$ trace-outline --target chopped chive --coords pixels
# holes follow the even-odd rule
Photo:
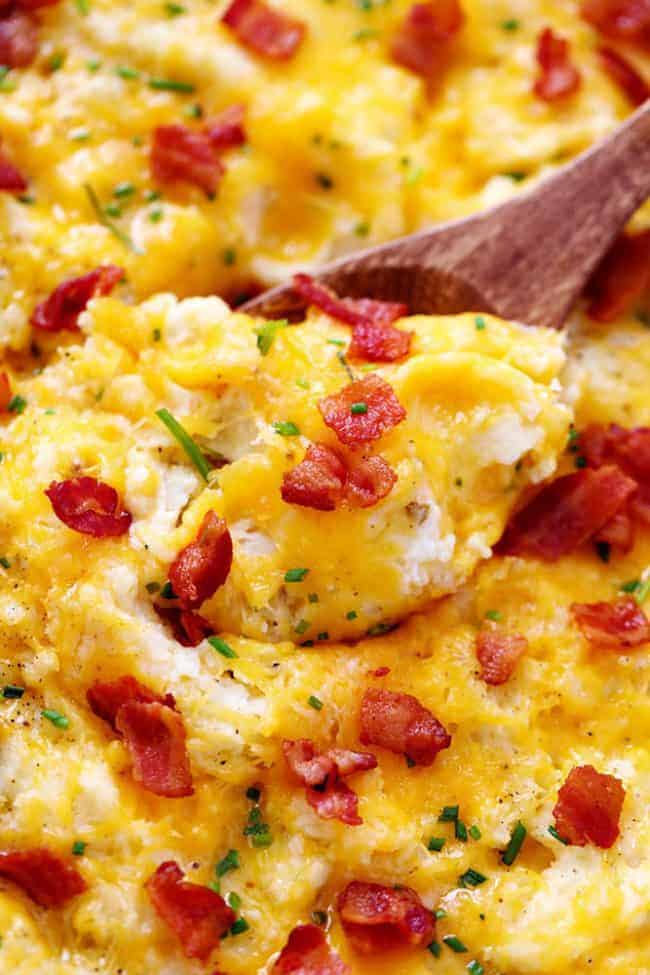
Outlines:
[[[596,553],[602,562],[606,564],[610,562],[611,548],[610,543],[603,541],[597,541],[595,544]]]
[[[200,103],[195,103],[185,107],[184,112],[185,115],[190,118],[199,119],[203,117],[203,109]],[[226,264],[225,257],[225,252],[224,255],[224,261]]]
[[[350,411],[352,415],[362,415],[367,414],[368,410],[368,405],[364,402],[356,402],[350,405]]]
[[[346,619],[351,621],[356,619],[358,615],[356,611],[352,610],[351,610],[346,613]]]
[[[238,911],[241,906],[242,901],[240,896],[236,892],[232,891],[227,895],[227,902],[233,911]]]
[[[475,318],[475,324],[476,330],[481,331],[486,329],[487,325],[484,317],[478,314]]]
[[[22,414],[27,406],[27,401],[21,396],[17,394],[12,397],[7,408],[9,412],[17,414]]]
[[[323,631],[317,634],[317,640],[321,641],[325,641],[329,640],[329,632],[327,631]]]
[[[314,604],[319,602],[319,597],[317,593],[309,593],[308,596],[308,602]]]
[[[446,842],[445,838],[439,837],[432,837],[426,842],[427,849],[431,852],[440,852],[443,848]]]
[[[67,729],[69,726],[69,719],[64,715],[53,709],[41,709],[41,715],[52,723],[56,727],[60,729]]]
[[[296,385],[300,388],[304,390],[308,390],[310,387],[310,382],[304,379],[297,379],[296,381]]]
[[[650,591],[650,575],[646,579],[641,581],[638,588],[635,593],[635,599],[639,605],[643,604],[647,598]]]
[[[272,424],[275,432],[282,436],[288,437],[300,435],[300,431],[297,425],[291,421],[277,421]]]
[[[551,825],[548,829],[549,834],[555,839],[564,845],[569,845],[569,840],[561,836],[555,826]]]
[[[366,237],[370,232],[370,223],[363,221],[357,224],[355,228],[355,234],[360,237]]]
[[[255,834],[251,836],[251,842],[254,847],[259,848],[264,848],[272,845],[273,839],[269,829]]]
[[[4,556],[3,556],[1,557],[0,558],[0,566],[8,570],[11,566],[9,559]]]
[[[328,916],[326,911],[321,910],[316,910],[311,913],[311,919],[313,923],[319,926],[324,927],[326,926],[328,920]]]
[[[484,975],[484,968],[478,961],[474,960],[468,964],[467,969],[469,975]]]
[[[32,195],[28,194],[22,194],[17,197],[19,202],[25,205],[32,205],[36,202],[36,198]]]
[[[196,89],[195,84],[170,79],[156,78],[150,78],[148,82],[149,87],[154,90],[167,91],[189,94],[194,93]]]
[[[501,858],[503,863],[508,866],[512,866],[520,851],[527,834],[526,828],[519,820],[512,831],[509,843],[506,849],[502,854]]]
[[[156,411],[156,415],[167,428],[183,449],[202,477],[207,483],[211,468],[197,444],[182,426],[165,407]]]
[[[484,617],[492,621],[497,622],[502,619],[502,615],[500,611],[496,610],[487,610]]]
[[[271,320],[265,321],[262,325],[255,329],[255,333],[257,336],[257,346],[262,356],[266,356],[269,352],[272,346],[277,331],[282,328],[286,327],[289,322],[285,319]]]
[[[122,214],[122,210],[120,206],[114,202],[110,202],[105,208],[105,212],[109,217],[119,218]]]
[[[458,818],[459,812],[459,808],[458,804],[453,806],[444,806],[438,818],[438,822],[455,822]]]
[[[339,349],[337,353],[337,358],[344,369],[349,378],[351,382],[355,382],[355,377],[353,372],[349,365],[349,364],[343,351]]]
[[[89,0],[75,0],[75,4],[79,13],[83,16],[87,16],[90,11],[90,5]]]
[[[342,347],[347,346],[347,342],[344,340],[333,338],[329,338],[325,341],[329,344]]]
[[[113,191],[113,195],[118,198],[124,198],[132,195],[135,191],[135,187],[132,183],[126,182],[121,182],[115,186]]]
[[[160,342],[162,337],[162,333],[160,328],[154,328],[152,332],[152,338],[154,342]]]
[[[487,877],[478,871],[477,871],[472,868],[469,869],[459,876],[459,884],[463,887],[476,887],[481,885],[487,881]]]
[[[640,585],[640,579],[633,579],[635,580],[630,580],[624,583],[620,586],[620,591],[627,593],[635,593],[639,589]]]
[[[217,636],[211,636],[207,638],[210,645],[219,653],[224,657],[230,659],[234,659],[238,657],[238,655],[227,642]]]
[[[294,632],[299,635],[303,635],[309,628],[311,624],[306,619],[301,619],[294,628]]]
[[[249,925],[247,921],[243,918],[238,918],[233,924],[230,929],[231,935],[235,936],[243,933],[249,930]]]
[[[260,799],[261,795],[261,790],[254,786],[252,786],[247,788],[245,795],[250,800],[256,802]]]
[[[228,873],[239,868],[240,867],[239,854],[236,849],[230,849],[227,853],[215,866],[215,874],[219,879]]]
[[[145,587],[148,593],[154,594],[160,591],[161,587],[158,582],[153,581],[146,584]]]
[[[427,947],[428,950],[434,957],[439,958],[441,954],[442,949],[440,943],[434,940]]]
[[[222,258],[223,262],[226,266],[233,266],[236,262],[236,252],[234,248],[226,248],[223,252]]]
[[[516,31],[520,25],[520,21],[514,18],[509,19],[505,20],[500,24],[502,29],[509,32]]]
[[[148,217],[149,221],[153,223],[157,223],[161,221],[163,217],[164,213],[163,208],[156,208],[149,211]]]
[[[173,2],[167,2],[164,6],[165,11],[170,18],[172,18],[183,15],[186,11],[186,8],[180,4]]]
[[[18,699],[22,698],[25,692],[25,689],[16,685],[9,684],[4,686],[2,693],[3,698],[8,699]]]
[[[435,912],[435,917],[437,920],[441,920],[447,917],[447,912],[443,909],[437,909]]]
[[[470,827],[468,831],[471,838],[476,841],[480,840],[482,835],[480,829],[475,824]]]
[[[161,193],[157,190],[150,189],[145,191],[143,195],[146,202],[153,202],[159,200],[161,197]]]
[[[130,237],[116,226],[103,211],[98,198],[94,190],[90,184],[85,183],[83,186],[85,192],[99,222],[111,232],[126,248],[134,253],[139,254],[143,253],[140,249],[136,247]]]
[[[284,577],[284,581],[287,583],[295,583],[303,581],[309,572],[309,568],[293,568],[286,571]]]
[[[125,80],[136,80],[140,78],[140,72],[134,69],[127,66],[118,65],[115,69],[115,73],[121,78]]]
[[[89,72],[94,73],[98,71],[101,66],[101,62],[96,59],[91,59],[86,62],[86,68]]]
[[[71,851],[74,856],[83,856],[87,845],[85,841],[75,841],[72,845]]]
[[[65,59],[65,55],[61,52],[56,52],[49,58],[48,66],[51,72],[55,72],[61,69],[64,63]]]
[[[456,953],[463,953],[468,951],[468,950],[464,943],[455,935],[450,935],[443,937],[443,941],[450,949]]]
[[[309,706],[318,711],[322,710],[323,706],[323,702],[319,698],[314,695],[310,695],[307,702]]]
[[[582,469],[586,468],[587,464],[587,460],[584,456],[580,455],[575,457],[574,466],[578,469]]]
[[[463,821],[458,818],[455,823],[455,838],[462,842],[466,842],[468,837],[467,829]]]
[[[176,599],[176,594],[173,589],[171,582],[167,581],[164,585],[161,590],[161,597],[167,600]]]

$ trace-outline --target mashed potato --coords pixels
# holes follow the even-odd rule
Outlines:
[[[598,61],[599,34],[579,16],[579,4],[537,0],[462,0],[466,20],[437,84],[429,87],[390,58],[390,42],[411,5],[407,0],[274,0],[275,6],[307,23],[307,37],[294,58],[280,64],[252,54],[219,21],[225,2],[64,0],[40,11],[38,59],[0,79],[1,146],[28,181],[24,194],[0,193],[0,341],[13,398],[0,432],[0,852],[45,847],[74,863],[87,889],[60,908],[45,909],[9,880],[0,879],[0,971],[20,975],[269,975],[291,930],[315,918],[352,975],[650,975],[650,780],[647,646],[620,653],[591,648],[572,620],[570,604],[613,600],[650,567],[650,534],[641,528],[630,552],[602,561],[589,546],[551,563],[492,554],[511,516],[548,479],[581,466],[574,433],[591,424],[649,425],[650,335],[644,313],[597,325],[577,308],[564,334],[475,314],[401,319],[396,327],[413,332],[411,353],[398,362],[369,365],[347,355],[351,329],[312,308],[304,323],[274,328],[231,309],[225,300],[339,254],[506,199],[609,132],[631,109]],[[407,416],[363,450],[382,457],[397,476],[392,489],[373,507],[322,511],[284,502],[280,485],[314,442],[351,455],[324,421],[317,403],[374,372],[389,383]],[[443,724],[452,741],[428,768],[376,746],[377,767],[352,779],[361,825],[321,818],[282,758],[286,739],[359,750],[361,698],[370,687],[413,695]],[[92,684],[130,674],[157,695],[173,694],[185,730],[194,794],[172,799],[142,788],[127,740],[92,712],[85,694]],[[351,880],[410,886],[437,916],[436,946],[363,957],[352,948],[334,905]],[[236,103],[245,106],[246,143],[223,152],[224,174],[214,200],[195,187],[153,180],[149,164],[152,131],[163,124],[198,125]],[[218,884],[239,918],[208,964],[185,957],[180,943],[155,910],[144,886],[161,862],[171,859],[198,885]],[[169,568],[211,510],[226,520],[235,550],[228,581],[198,607],[206,629],[186,647],[155,607],[167,606]],[[618,840],[611,848],[566,845],[550,831],[558,792],[573,767],[588,764],[619,779],[625,790]],[[73,531],[57,518],[44,490],[77,475],[111,484],[132,519],[127,534],[99,539]],[[75,332],[42,333],[29,324],[35,307],[64,280],[110,262],[126,270],[114,294],[91,301]],[[533,96],[536,38],[547,25],[568,39],[583,82],[575,96],[551,105]],[[492,687],[481,678],[476,635],[491,623],[526,637],[526,649],[508,682]],[[210,464],[207,481],[155,413],[165,408],[179,421]],[[518,822],[527,838],[510,866],[501,857]],[[647,74],[647,57],[624,51]]]

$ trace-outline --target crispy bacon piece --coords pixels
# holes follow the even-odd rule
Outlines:
[[[587,295],[592,299],[587,311],[590,317],[599,322],[610,322],[626,313],[650,286],[650,229],[633,235],[624,233],[615,242],[597,269],[588,285]]]
[[[115,721],[116,730],[123,736],[133,764],[133,776],[135,781],[154,794],[170,798],[177,798],[193,794],[192,778],[186,746],[185,727],[181,716],[166,704],[131,701],[124,704],[119,708]]]
[[[181,550],[176,557],[169,570],[169,580],[184,609],[197,609],[204,601],[212,596],[225,582],[231,569],[233,554],[232,540],[225,522],[211,510],[204,517],[196,539]]]
[[[112,265],[103,265],[83,276],[62,282],[44,301],[37,305],[31,317],[31,323],[34,327],[50,332],[56,332],[64,330],[77,331],[79,317],[93,298],[108,295],[123,278],[125,273],[122,268]]]
[[[556,828],[559,834],[573,845],[584,846],[589,842],[603,849],[609,849],[619,836],[619,820],[625,796],[625,790],[620,780],[612,775],[600,773],[591,765],[573,768],[558,793],[558,800],[553,810]]]
[[[181,123],[155,127],[150,155],[150,166],[153,178],[157,182],[183,182],[193,184],[210,196],[215,194],[225,169],[216,152],[210,137],[207,133],[194,131]]]
[[[403,754],[418,765],[428,766],[433,763],[438,753],[451,745],[451,738],[441,723],[414,696],[371,687],[365,691],[361,706],[361,730],[360,739],[363,744],[373,744],[398,754]]]
[[[22,851],[0,853],[0,876],[10,880],[18,886],[38,905],[45,908],[56,908],[64,906],[68,901],[84,892],[88,886],[77,869],[63,858],[45,848],[36,848]]]
[[[206,123],[204,131],[214,149],[219,150],[240,146],[246,142],[246,135],[243,123],[246,109],[240,104],[234,104],[226,109],[214,119]]]
[[[636,489],[636,484],[615,466],[604,466],[598,470],[584,469],[561,477],[547,484],[530,503],[514,515],[495,550],[500,554],[526,556],[552,562],[573,551],[599,532],[626,504]]]
[[[392,322],[408,314],[408,308],[405,304],[366,299],[341,299],[329,288],[305,274],[296,274],[293,280],[293,290],[310,304],[319,308],[331,317],[353,326],[352,341],[349,350],[351,356],[368,361],[384,362],[395,361],[408,355],[413,333],[394,328]]]
[[[350,969],[330,947],[322,929],[314,924],[298,925],[290,934],[288,940],[271,970],[270,975],[348,975]]]
[[[57,5],[61,0],[18,0],[17,5],[23,10],[29,11],[29,12],[42,9],[42,8]]]
[[[520,658],[527,651],[528,643],[525,637],[517,633],[510,633],[499,627],[486,625],[478,633],[476,643],[476,650],[477,658],[482,667],[481,678],[486,684],[496,686],[506,683],[512,675]]]
[[[57,517],[68,527],[78,532],[100,538],[120,536],[128,531],[132,520],[131,513],[122,509],[119,496],[116,490],[108,484],[86,476],[58,482],[52,482],[45,492]]]
[[[571,612],[585,638],[594,646],[600,649],[608,649],[622,651],[635,648],[650,642],[650,621],[634,598],[628,596],[619,598],[612,603],[600,602],[589,604],[572,603]]]
[[[287,60],[293,57],[305,37],[306,28],[304,23],[285,14],[268,5],[262,0],[232,0],[221,19],[234,33],[241,43],[256,53],[274,60]]]
[[[181,943],[185,956],[205,962],[220,943],[220,939],[234,923],[236,916],[221,896],[210,888],[185,881],[183,872],[175,861],[166,861],[160,865],[145,885],[151,901],[157,913],[173,932]]]
[[[322,444],[311,444],[308,448],[304,459],[294,468],[284,474],[281,490],[282,499],[287,502],[328,512],[342,506],[352,508],[373,506],[389,493],[397,480],[396,474],[384,459],[377,455],[364,458],[343,458],[334,450]]]
[[[398,28],[391,46],[391,56],[394,61],[409,70],[429,80],[444,67],[450,43],[463,26],[465,18],[459,0],[432,0],[432,2],[414,4]]]
[[[650,86],[633,65],[612,48],[603,45],[598,48],[598,52],[601,63],[606,72],[634,105],[638,106],[650,97]]]
[[[373,883],[353,881],[338,896],[337,905],[343,928],[353,947],[360,953],[370,954],[407,946],[426,946],[433,940],[435,933],[435,920],[433,914],[422,903],[418,894],[407,886],[391,887]]]
[[[650,0],[583,0],[581,10],[582,17],[591,24],[602,34],[617,40],[635,42],[639,42],[644,45],[650,44]]]
[[[571,61],[569,42],[565,39],[555,34],[551,28],[546,28],[539,34],[536,57],[540,71],[533,88],[535,94],[540,98],[548,102],[553,102],[568,97],[577,91],[581,82],[581,75]]]
[[[310,740],[300,739],[295,741],[285,740],[282,746],[286,763],[294,775],[306,788],[307,800],[322,819],[338,819],[348,825],[360,825],[363,821],[358,815],[358,796],[341,780],[351,775],[376,768],[377,760],[373,754],[333,748],[321,754]]]
[[[10,68],[21,68],[30,65],[36,56],[38,48],[38,34],[37,25],[32,17],[27,14],[17,10],[0,20],[0,64]]]
[[[124,675],[112,681],[103,682],[98,680],[88,689],[86,695],[88,703],[93,713],[104,720],[116,731],[116,718],[119,710],[122,705],[129,702],[152,703],[157,702],[173,709],[175,705],[175,700],[172,694],[167,694],[163,697],[155,693],[132,676]]]
[[[165,607],[155,603],[153,609],[162,619],[169,623],[174,637],[181,646],[196,647],[208,636],[213,634],[214,630],[209,621],[195,612],[177,607]]]
[[[4,191],[22,193],[27,189],[28,185],[26,181],[22,175],[12,162],[11,162],[0,148],[0,191]]]
[[[354,447],[375,440],[404,420],[406,413],[390,385],[377,374],[371,373],[362,379],[354,381],[335,394],[319,400],[318,407],[327,426],[334,430],[339,440],[348,446]],[[365,412],[354,412],[352,408],[362,403],[365,407]]]
[[[605,541],[611,540],[620,544],[623,551],[629,551],[633,540],[628,537],[633,528],[630,515],[650,526],[650,426],[626,429],[612,423],[608,428],[600,425],[590,425],[579,436],[579,450],[589,466],[597,469],[608,464],[614,464],[629,478],[636,482],[637,489],[626,508],[621,511],[617,517],[608,523],[600,534]]]
[[[6,372],[0,372],[0,413],[7,413],[12,399],[12,391],[10,379]]]

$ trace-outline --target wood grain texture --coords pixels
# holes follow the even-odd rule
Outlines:
[[[344,257],[315,271],[313,277],[333,287],[341,296],[370,297],[407,303],[412,313],[456,313],[464,311],[485,311],[533,325],[560,327],[597,265],[636,209],[650,196],[650,100],[611,135],[530,191],[479,215],[455,221]],[[243,306],[244,311],[269,317],[295,316],[304,305],[287,284],[268,291]]]

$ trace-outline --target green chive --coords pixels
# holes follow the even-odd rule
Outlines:
[[[160,342],[162,337],[162,333],[160,328],[154,328],[152,334],[152,338],[154,342]]]
[[[5,685],[2,692],[2,696],[6,699],[21,699],[25,692],[25,689],[16,685]]]
[[[28,194],[22,194],[17,197],[19,202],[25,205],[32,205],[36,202],[36,198],[32,195]]]
[[[135,187],[132,183],[126,182],[121,182],[115,186],[113,191],[113,195],[118,198],[124,198],[132,195],[135,191]]]
[[[481,331],[486,329],[487,325],[484,317],[478,314],[475,318],[475,326],[477,330]]]
[[[236,892],[232,891],[227,895],[227,902],[233,911],[238,911],[241,906],[242,901],[240,896]]]
[[[503,863],[508,866],[512,866],[520,851],[527,834],[526,828],[519,820],[512,831],[509,843],[506,849],[502,854],[501,858]]]
[[[455,838],[462,842],[466,842],[468,837],[467,829],[463,821],[458,818],[455,823]]]
[[[162,197],[160,191],[150,189],[145,191],[143,195],[146,202],[153,202],[158,200]]]
[[[97,72],[101,66],[101,62],[96,59],[91,59],[86,62],[86,66],[87,70],[93,73]]]
[[[360,237],[365,237],[369,235],[370,229],[370,224],[367,222],[361,222],[356,225],[355,230],[355,234]]]
[[[433,913],[435,913],[435,917],[437,920],[441,920],[447,917],[447,912],[443,909],[438,909]]]
[[[296,385],[300,388],[304,390],[308,390],[310,387],[310,382],[304,379],[297,379],[296,381]]]
[[[317,593],[309,593],[308,596],[308,602],[314,604],[319,602],[319,597]]]
[[[27,406],[27,402],[22,396],[18,395],[14,395],[11,399],[8,405],[8,411],[17,414],[22,414]]]
[[[261,790],[256,787],[252,786],[247,789],[245,795],[250,800],[256,802],[260,799],[261,795]]]
[[[456,953],[463,953],[468,951],[468,950],[464,943],[455,935],[450,935],[443,937],[443,941],[450,949]]]
[[[90,11],[90,5],[89,0],[74,0],[78,11],[82,16],[87,16]]]
[[[99,222],[107,229],[129,250],[137,254],[143,254],[142,250],[136,247],[130,237],[116,226],[108,217],[104,212],[97,196],[91,185],[86,183],[83,186],[85,192]]]
[[[3,568],[8,569],[12,566],[11,565],[10,560],[3,556],[1,557],[0,558],[0,564]]]
[[[194,93],[197,87],[193,84],[169,79],[157,78],[151,78],[148,82],[149,87],[154,90],[167,91],[188,94]]]
[[[515,182],[520,182],[524,181],[527,177],[527,173],[522,171],[511,171],[503,174],[505,176],[509,178]]]
[[[164,585],[161,590],[161,598],[168,600],[175,599],[176,595],[170,582],[168,580]]]
[[[368,405],[364,402],[357,402],[352,404],[351,403],[350,411],[352,415],[362,415],[367,414],[368,410]]]
[[[215,873],[218,878],[221,878],[229,872],[237,869],[240,867],[239,854],[236,849],[230,849],[227,853],[215,866]]]
[[[490,620],[496,622],[500,621],[502,618],[502,614],[497,610],[487,610],[484,617]]]
[[[440,852],[444,846],[446,842],[444,838],[438,837],[432,837],[426,842],[427,849],[431,852]]]
[[[249,929],[249,925],[247,921],[243,918],[238,918],[233,924],[230,929],[231,935],[235,936],[243,933]]]
[[[119,218],[122,214],[122,210],[120,206],[116,203],[113,202],[108,204],[105,208],[105,212],[109,217]]]
[[[459,812],[459,808],[458,804],[453,806],[444,806],[438,818],[438,822],[455,822],[458,818]]]
[[[647,598],[650,591],[650,575],[645,580],[641,581],[638,588],[635,593],[635,599],[639,605],[643,604]]]
[[[351,610],[346,613],[346,619],[351,621],[356,619],[357,617],[357,612],[353,610]]]
[[[428,950],[434,957],[439,958],[441,954],[442,949],[440,943],[434,940],[427,946]]]
[[[210,645],[219,653],[226,658],[230,659],[234,659],[238,657],[238,655],[227,642],[217,636],[211,636],[207,638]]]
[[[145,585],[145,587],[148,593],[152,594],[156,593],[160,591],[161,587],[159,583],[154,581],[155,582],[150,582]]]
[[[484,975],[484,969],[482,965],[478,961],[474,960],[468,964],[467,969],[469,975]]]
[[[472,868],[470,868],[459,877],[459,883],[461,887],[476,887],[481,885],[487,881],[487,877],[478,871],[477,871]]]
[[[167,14],[170,18],[176,17],[182,15],[186,12],[186,8],[180,4],[173,2],[169,2],[165,4],[165,10]]]
[[[51,72],[55,72],[61,69],[64,63],[65,59],[65,55],[61,52],[57,52],[52,55],[48,62],[48,66]]]
[[[185,107],[184,112],[185,115],[190,118],[199,119],[203,117],[203,110],[202,106],[198,103],[194,103]],[[224,255],[224,261],[226,264],[225,257],[225,252]]]
[[[477,825],[472,825],[469,829],[469,834],[472,839],[477,841],[480,840],[482,835],[480,830]]]
[[[284,581],[287,583],[293,583],[302,582],[309,573],[309,568],[293,568],[286,571],[284,577]]]
[[[317,640],[321,641],[325,641],[329,640],[329,632],[327,631],[323,631],[317,634]]]
[[[577,469],[581,469],[586,468],[587,464],[587,459],[583,456],[577,456],[574,461],[574,465]]]
[[[506,31],[512,32],[517,30],[520,25],[520,21],[516,19],[512,18],[506,20],[501,23],[501,28]]]
[[[299,635],[303,635],[309,628],[311,624],[307,620],[301,619],[294,628],[294,632]]]
[[[308,702],[309,706],[318,711],[322,710],[323,706],[323,702],[317,697],[313,695],[309,695]]]
[[[234,248],[226,248],[224,251],[222,256],[223,262],[226,266],[233,266],[236,262],[236,252]]]
[[[183,449],[204,480],[207,482],[211,468],[198,446],[192,438],[182,426],[165,407],[156,411],[156,415],[167,428]]]
[[[549,834],[555,839],[564,845],[569,845],[569,840],[568,840],[560,835],[555,826],[551,825],[548,829]]]
[[[631,593],[635,593],[639,588],[641,583],[639,579],[635,579],[623,583],[620,587],[620,592]]]
[[[327,912],[320,910],[316,910],[311,913],[311,919],[313,923],[319,926],[324,927],[326,926],[328,919]]]
[[[153,223],[157,223],[161,221],[163,217],[164,213],[162,208],[155,208],[149,212],[148,217],[149,221]]]
[[[40,714],[52,723],[56,727],[60,729],[67,729],[69,726],[69,719],[64,715],[53,709],[43,709]]]
[[[262,848],[272,846],[273,839],[268,826],[267,829],[251,836],[252,845],[257,848]]]
[[[291,421],[278,421],[273,423],[273,427],[276,433],[282,436],[288,437],[300,435],[300,431],[297,425]]]
[[[115,73],[120,77],[125,80],[136,80],[140,78],[140,72],[134,69],[127,66],[117,66],[115,69]]]
[[[288,322],[285,318],[278,320],[271,320],[265,321],[262,325],[255,329],[257,337],[257,346],[262,356],[266,356],[269,352],[272,346],[275,335],[278,330],[287,326]]]
[[[347,346],[347,342],[344,340],[333,338],[329,338],[325,341],[329,344],[342,347]]]
[[[83,841],[75,841],[72,845],[71,851],[73,855],[78,856],[84,855],[87,844]]]

